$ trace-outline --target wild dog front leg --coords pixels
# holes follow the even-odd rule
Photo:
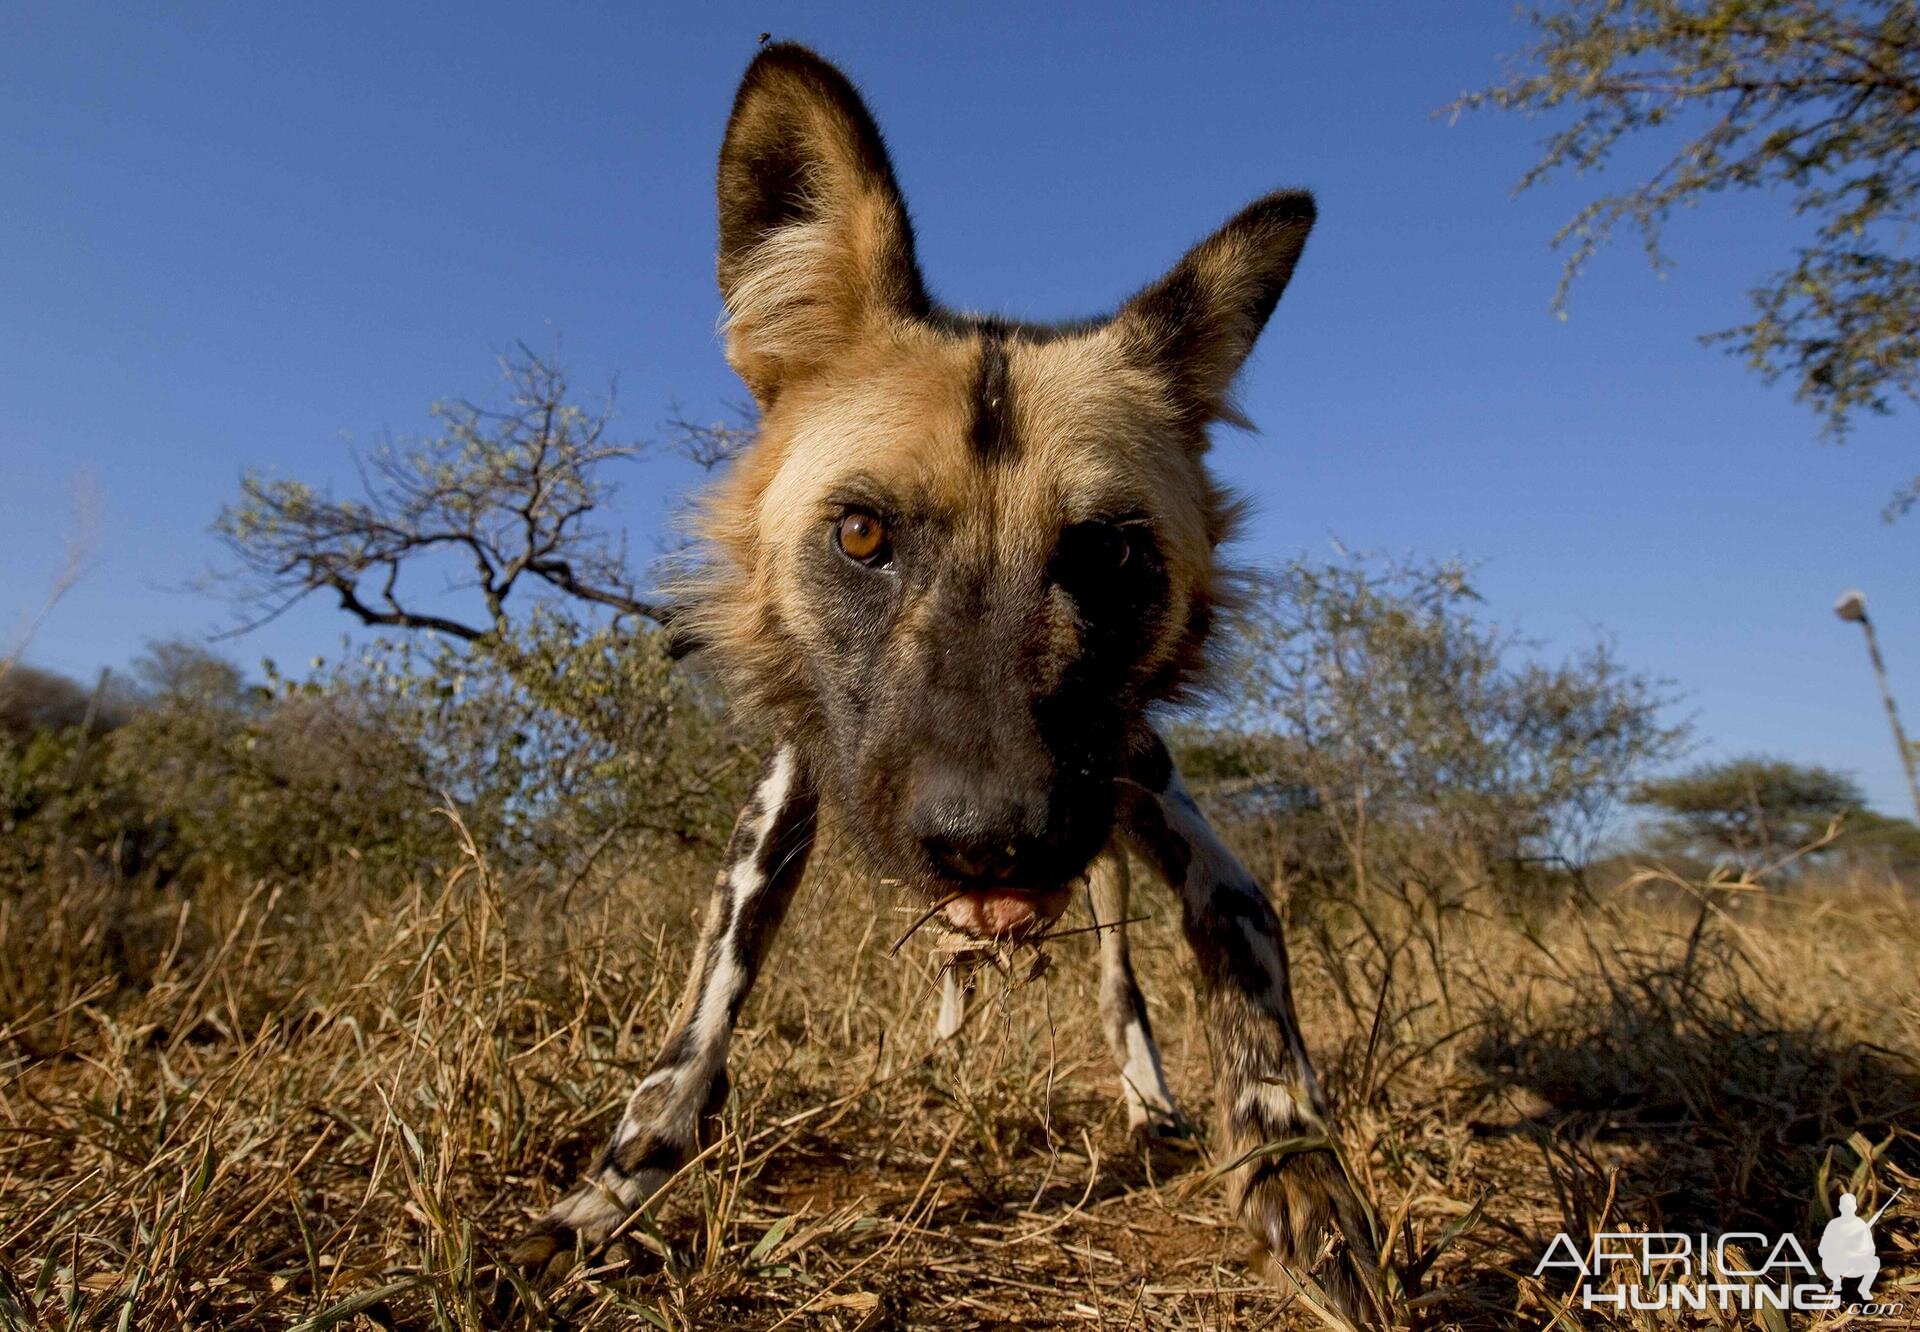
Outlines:
[[[728,1088],[726,1058],[734,1023],[803,872],[815,833],[816,797],[797,751],[784,745],[766,762],[732,832],[725,864],[710,896],[699,947],[669,1035],[649,1071],[630,1098],[617,1130],[596,1158],[583,1183],[554,1206],[533,1231],[514,1248],[516,1262],[542,1264],[577,1235],[592,1243],[604,1240],[693,1154],[702,1128],[723,1106]]]
[[[1130,1129],[1158,1136],[1178,1136],[1186,1129],[1166,1082],[1160,1053],[1154,1040],[1144,1000],[1131,966],[1126,925],[1130,880],[1125,849],[1116,837],[1096,858],[1088,870],[1089,897],[1100,934],[1101,959],[1100,1010],[1105,1036],[1121,1076]]]
[[[1309,1062],[1296,1018],[1280,921],[1260,886],[1219,838],[1185,788],[1158,739],[1134,768],[1138,788],[1122,813],[1127,833],[1181,894],[1184,931],[1197,963],[1209,1027],[1224,1140],[1218,1154],[1224,1162],[1242,1162],[1231,1172],[1231,1199],[1241,1222],[1284,1266],[1311,1273],[1351,1314],[1366,1318],[1374,1303],[1375,1247],[1368,1216],[1333,1149],[1310,1145],[1330,1135],[1326,1100]]]

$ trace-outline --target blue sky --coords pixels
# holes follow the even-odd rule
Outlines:
[[[1545,127],[1515,119],[1432,115],[1461,90],[1488,82],[1527,37],[1505,0],[1478,4],[1292,4],[1239,8],[978,6],[319,6],[10,4],[0,24],[0,634],[36,607],[55,573],[77,482],[96,488],[102,514],[88,575],[42,626],[29,659],[78,674],[126,661],[151,637],[223,629],[228,610],[190,585],[219,555],[206,527],[246,466],[351,487],[348,447],[418,430],[433,399],[491,390],[494,354],[518,340],[563,347],[582,387],[618,380],[623,426],[654,435],[676,401],[703,418],[744,397],[714,339],[712,165],[735,81],[762,30],[814,44],[861,84],[892,144],[932,287],[948,303],[1039,318],[1107,309],[1252,196],[1283,184],[1315,189],[1322,222],[1245,378],[1243,398],[1261,433],[1220,435],[1217,463],[1258,505],[1244,553],[1260,561],[1346,546],[1479,559],[1491,613],[1560,652],[1610,632],[1628,663],[1673,679],[1710,755],[1769,750],[1852,770],[1883,809],[1902,810],[1904,791],[1857,633],[1829,612],[1842,587],[1868,590],[1894,676],[1920,709],[1920,610],[1912,594],[1920,521],[1883,525],[1880,505],[1915,470],[1913,413],[1864,426],[1844,448],[1818,443],[1812,415],[1695,337],[1741,318],[1746,287],[1784,259],[1800,228],[1769,200],[1719,200],[1672,227],[1673,272],[1658,278],[1630,242],[1596,261],[1562,323],[1547,309],[1560,263],[1546,242],[1589,185],[1509,195]],[[246,662],[337,652],[345,617],[318,601],[225,648]],[[694,475],[667,459],[632,475],[616,516],[644,552]]]

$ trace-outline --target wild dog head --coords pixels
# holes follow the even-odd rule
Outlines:
[[[688,615],[692,634],[717,656],[739,699],[803,745],[825,793],[879,871],[936,896],[960,892],[948,915],[975,933],[1020,934],[1058,915],[1068,885],[1109,837],[1122,765],[1151,704],[1176,697],[1196,676],[1228,584],[1214,553],[1233,525],[1235,505],[1202,465],[1211,421],[1237,421],[1229,386],[1288,282],[1315,216],[1310,195],[1285,191],[1256,200],[1110,317],[1052,328],[952,312],[932,301],[916,263],[909,217],[878,129],[848,80],[809,50],[770,46],[745,73],[719,159],[719,283],[726,307],[727,354],[759,404],[760,434],[704,509],[710,559]]]

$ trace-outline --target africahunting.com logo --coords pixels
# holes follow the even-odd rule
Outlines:
[[[1881,1268],[1872,1229],[1902,1192],[1898,1191],[1869,1217],[1862,1218],[1852,1192],[1841,1195],[1838,1214],[1826,1224],[1817,1246],[1817,1268],[1793,1233],[1731,1232],[1719,1235],[1648,1231],[1612,1231],[1595,1234],[1583,1250],[1564,1232],[1555,1235],[1534,1270],[1536,1276],[1555,1271],[1577,1273],[1576,1294],[1584,1309],[1778,1311],[1827,1312],[1844,1310],[1862,1317],[1900,1317],[1906,1313],[1905,1303],[1875,1301],[1872,1288]],[[1756,1255],[1765,1255],[1757,1266],[1750,1266]]]

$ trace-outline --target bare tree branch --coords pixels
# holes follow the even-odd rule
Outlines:
[[[752,441],[759,431],[757,414],[751,406],[736,403],[731,410],[733,421],[697,422],[688,417],[679,404],[674,404],[667,426],[675,437],[677,451],[708,472],[716,471],[731,463]]]
[[[667,609],[634,589],[620,540],[592,521],[617,492],[606,471],[641,456],[643,445],[610,441],[611,401],[595,413],[571,403],[565,372],[522,345],[500,364],[508,390],[506,406],[493,409],[462,400],[432,408],[441,432],[425,440],[385,445],[366,458],[357,458],[364,498],[338,500],[301,482],[245,476],[240,500],[222,510],[214,528],[240,567],[242,603],[255,609],[251,623],[261,623],[315,592],[331,592],[345,610],[367,625],[437,632],[469,642],[497,639],[507,627],[511,598],[528,578],[552,591],[627,616],[664,623]],[[403,573],[441,566],[449,554],[470,572],[453,585],[478,602],[470,616],[427,606],[403,588]]]

